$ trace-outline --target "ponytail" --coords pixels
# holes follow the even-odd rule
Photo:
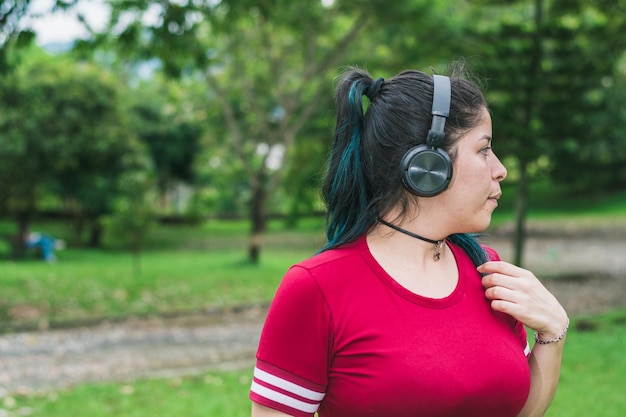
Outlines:
[[[336,125],[330,157],[328,171],[322,189],[322,195],[327,206],[326,224],[326,231],[327,243],[322,250],[342,245],[355,239],[363,233],[375,220],[375,215],[367,215],[369,197],[369,193],[362,167],[362,153],[361,144],[364,121],[363,95],[367,93],[372,81],[371,77],[363,71],[356,69],[352,69],[345,73],[339,82],[336,95],[337,115]]]

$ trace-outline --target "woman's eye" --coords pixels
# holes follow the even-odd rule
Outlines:
[[[492,148],[490,146],[482,148],[480,152],[486,155],[489,153]]]

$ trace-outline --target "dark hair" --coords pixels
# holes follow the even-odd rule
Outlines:
[[[405,71],[387,80],[375,80],[364,70],[352,67],[341,73],[336,90],[337,117],[327,172],[322,188],[322,195],[327,207],[327,243],[322,250],[334,248],[353,241],[365,232],[375,223],[378,216],[382,217],[395,207],[401,207],[401,215],[405,214],[413,197],[403,186],[399,170],[402,158],[407,150],[425,142],[432,120],[431,112],[433,92],[433,77],[423,72],[412,70]],[[462,64],[454,64],[451,68],[451,101],[450,112],[445,127],[445,138],[442,148],[447,151],[453,161],[456,157],[455,143],[465,133],[480,124],[487,105],[485,98],[477,83],[470,80]],[[472,235],[452,235],[447,238],[453,242],[461,245],[477,264],[485,262],[486,256]],[[371,99],[364,113],[364,94]]]

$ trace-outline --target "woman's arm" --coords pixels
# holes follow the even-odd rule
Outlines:
[[[486,274],[482,279],[486,297],[491,300],[493,310],[508,314],[535,331],[542,340],[551,340],[563,336],[561,340],[545,344],[535,343],[532,351],[528,357],[531,375],[531,384],[529,396],[525,405],[518,417],[542,417],[554,398],[558,383],[566,329],[568,324],[567,314],[558,301],[531,272],[508,263],[500,261],[483,263],[478,269],[479,273]]]
[[[517,417],[536,417],[543,416],[551,403],[556,392],[559,378],[562,353],[563,352],[564,340],[546,345],[535,344],[529,357],[529,361],[531,376],[531,386],[529,395],[525,406]]]
[[[282,417],[286,416],[289,417],[289,415],[279,411],[277,411],[261,405],[257,403],[253,402],[252,405],[251,417]]]

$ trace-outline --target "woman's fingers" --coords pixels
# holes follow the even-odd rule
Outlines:
[[[504,261],[490,261],[492,262],[487,262],[481,265],[477,268],[478,272],[486,276],[493,275],[512,277],[522,277],[537,278],[531,272],[527,270]]]
[[[478,271],[483,274],[482,283],[485,290],[485,296],[490,300],[493,309],[510,315],[536,331],[540,331],[561,326],[566,317],[566,313],[558,301],[530,271],[502,261],[488,262],[478,267]]]
[[[503,261],[491,261],[484,263],[477,268],[479,272],[484,274],[497,273],[502,273],[502,274],[515,276],[516,275],[520,275],[528,271],[520,267],[514,265],[510,263]]]

